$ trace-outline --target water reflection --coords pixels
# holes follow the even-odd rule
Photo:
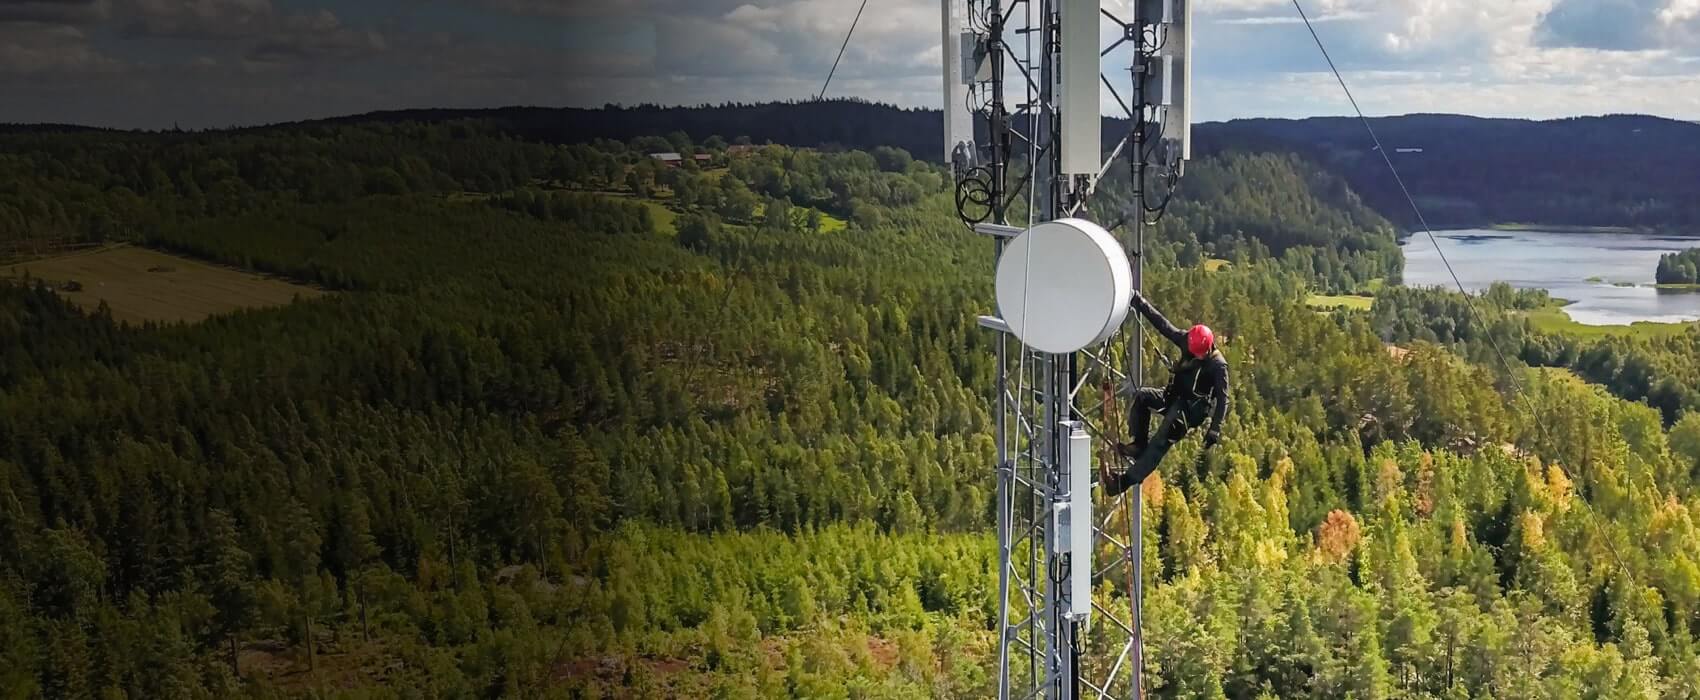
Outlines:
[[[1548,289],[1553,296],[1576,302],[1565,309],[1574,320],[1591,325],[1621,325],[1639,321],[1676,322],[1700,320],[1700,294],[1688,289],[1663,289],[1652,287],[1659,256],[1700,245],[1700,238],[1628,233],[1562,233],[1531,231],[1506,232],[1479,230],[1437,232],[1441,250],[1466,288],[1479,292],[1499,280],[1520,288]],[[1453,280],[1427,236],[1413,236],[1403,244],[1406,260],[1405,281],[1406,285],[1454,287]]]

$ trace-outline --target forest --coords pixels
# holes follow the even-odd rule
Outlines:
[[[995,556],[991,533],[993,340],[973,320],[991,309],[992,247],[956,220],[946,172],[895,147],[826,151],[777,145],[732,150],[742,134],[670,134],[564,144],[509,131],[498,121],[420,118],[185,134],[23,132],[0,135],[0,238],[12,256],[51,254],[54,246],[123,241],[315,284],[331,293],[283,307],[237,312],[194,324],[125,324],[75,308],[41,285],[0,286],[0,497],[0,688],[7,697],[985,697],[993,692]],[[1202,460],[1189,442],[1150,488],[1147,678],[1154,697],[1690,697],[1700,685],[1700,535],[1694,527],[1700,435],[1693,394],[1656,398],[1664,379],[1694,387],[1700,330],[1671,347],[1540,337],[1513,313],[1544,299],[1497,289],[1482,306],[1516,339],[1509,369],[1490,357],[1477,321],[1442,291],[1382,292],[1370,313],[1319,313],[1304,305],[1309,293],[1398,280],[1393,228],[1343,181],[1290,154],[1239,151],[1202,158],[1154,235],[1148,293],[1172,318],[1206,320],[1223,332],[1237,382],[1225,443]],[[647,156],[662,144],[709,161],[671,168]],[[1127,598],[1108,583],[1096,593],[1108,610],[1127,610]]]
[[[1689,285],[1700,284],[1700,247],[1677,253],[1662,255],[1657,266],[1655,280],[1659,285]]]
[[[1628,227],[1689,233],[1700,224],[1700,206],[1694,179],[1684,176],[1700,163],[1700,124],[1648,116],[1618,115],[1537,121],[1441,115],[1412,115],[1369,120],[1432,227],[1474,227],[1498,224],[1550,224],[1570,226]],[[1370,205],[1403,225],[1416,229],[1418,223],[1407,200],[1357,118],[1315,118],[1300,120],[1257,119],[1229,122],[1203,136],[1229,147],[1289,148],[1348,181]]]
[[[1510,224],[1624,227],[1690,232],[1700,224],[1700,185],[1690,175],[1700,169],[1700,124],[1640,115],[1614,115],[1541,121],[1418,114],[1371,119],[1374,130],[1391,154],[1432,227],[1471,227]],[[489,119],[512,132],[563,144],[612,139],[624,141],[676,131],[695,139],[734,134],[765,142],[839,150],[895,146],[929,161],[943,160],[939,112],[900,108],[847,98],[834,100],[674,107],[643,105],[561,110],[519,109],[382,113],[361,118],[406,121],[431,116]],[[1363,126],[1357,119],[1314,118],[1299,120],[1253,119],[1199,124],[1193,129],[1198,153],[1209,156],[1248,152],[1297,156],[1346,183],[1373,209],[1402,226],[1414,228],[1419,223]],[[1130,131],[1127,120],[1104,119],[1105,152]]]
[[[1692,412],[1700,412],[1700,334],[1692,327],[1678,334],[1653,336],[1619,335],[1591,338],[1537,332],[1523,312],[1549,307],[1553,302],[1544,291],[1514,290],[1502,282],[1473,300],[1448,290],[1393,288],[1379,292],[1371,311],[1372,323],[1383,338],[1392,343],[1426,342],[1446,345],[1461,355],[1487,365],[1499,364],[1503,355],[1534,366],[1567,369],[1625,399],[1658,409],[1666,423],[1672,423]]]
[[[1254,264],[1291,271],[1327,293],[1352,293],[1401,283],[1403,262],[1393,224],[1369,207],[1341,180],[1290,154],[1234,151],[1189,165],[1187,177],[1174,188],[1169,214],[1155,222],[1154,238],[1171,246],[1174,263],[1190,268],[1213,258],[1244,266]],[[1101,186],[1092,208],[1099,221],[1116,222],[1130,205],[1131,189],[1124,169],[1117,168]]]

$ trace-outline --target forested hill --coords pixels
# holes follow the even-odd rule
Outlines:
[[[1700,165],[1700,124],[1643,116],[1613,116],[1537,121],[1444,115],[1414,115],[1371,120],[1377,132],[1393,155],[1431,225],[1454,226],[1512,223],[1689,228],[1700,225]],[[831,146],[867,150],[882,146],[900,147],[921,158],[934,159],[943,151],[939,113],[845,99],[824,101],[672,107],[650,105],[593,109],[422,110],[376,113],[336,119],[337,124],[367,121],[437,121],[459,118],[492,119],[510,133],[551,142],[586,142],[601,138],[623,141],[678,132],[699,140],[715,135],[804,147]],[[1255,119],[1197,125],[1195,132],[1201,156],[1230,151],[1297,153],[1346,179],[1376,211],[1408,227],[1417,222],[1357,119],[1315,118],[1302,120]],[[1124,120],[1105,119],[1106,140],[1112,142],[1127,128]]]
[[[1449,115],[1415,115],[1370,120],[1432,226],[1514,223],[1691,228],[1700,225],[1700,181],[1692,176],[1700,170],[1700,124],[1645,116],[1611,116],[1542,121],[1479,118]],[[1398,222],[1414,223],[1409,205],[1378,154],[1365,144],[1369,140],[1361,121],[1347,118],[1318,118],[1302,120],[1248,120],[1200,126],[1204,149],[1245,148],[1295,150],[1343,177],[1376,209]]]
[[[767,698],[993,697],[996,620],[994,338],[973,319],[993,309],[991,244],[956,220],[947,174],[896,149],[729,148],[723,139],[660,139],[690,157],[672,168],[649,156],[655,137],[554,146],[486,122],[412,121],[181,134],[45,133],[0,135],[0,243],[29,264],[99,257],[110,240],[313,283],[321,293],[195,322],[123,323],[105,306],[76,305],[58,277],[0,285],[0,685],[0,698]],[[1389,273],[1391,228],[1341,182],[1288,153],[1201,156],[1183,198],[1149,234],[1147,292],[1173,319],[1217,326],[1236,374],[1224,443],[1206,454],[1189,438],[1147,488],[1146,676],[1153,698],[1692,698],[1700,683],[1700,395],[1700,330],[1653,346],[1556,344],[1519,322],[1528,298],[1488,299],[1479,318],[1439,292],[1382,295],[1371,312],[1315,313],[1308,293]],[[1575,374],[1486,362],[1485,337],[1532,364],[1575,364]],[[1130,615],[1119,580],[1094,590],[1101,621]],[[126,275],[166,287],[186,283],[186,259]],[[1094,652],[1082,667],[1107,675],[1116,659]]]
[[[485,110],[427,109],[380,112],[336,118],[316,123],[427,122],[469,119],[498,123],[505,132],[538,140],[560,143],[588,142],[599,138],[626,141],[639,137],[681,132],[699,141],[715,135],[729,139],[740,136],[758,144],[767,143],[812,147],[831,145],[870,151],[880,146],[901,148],[921,158],[942,152],[941,117],[937,110],[907,109],[855,99],[837,99],[822,101],[771,103],[727,103],[713,106],[679,107],[644,105],[630,107],[612,106],[597,109],[513,107]]]

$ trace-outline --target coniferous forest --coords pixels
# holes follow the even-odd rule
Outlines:
[[[674,133],[561,145],[479,119],[311,123],[248,131],[156,134],[39,130],[0,134],[0,245],[19,261],[67,246],[126,243],[314,285],[328,294],[190,323],[121,323],[27,278],[0,287],[0,695],[25,698],[984,697],[994,692],[996,555],[991,529],[993,340],[973,319],[992,310],[992,246],[957,221],[948,173],[897,148],[811,149]],[[1153,697],[1416,698],[1693,697],[1700,686],[1700,395],[1700,329],[1660,341],[1544,335],[1519,315],[1548,299],[1496,288],[1471,313],[1459,294],[1399,288],[1395,227],[1302,153],[1225,149],[1194,164],[1149,253],[1148,293],[1173,319],[1210,322],[1235,368],[1235,402],[1222,445],[1200,459],[1196,440],[1183,443],[1148,488],[1147,680]],[[1386,285],[1369,312],[1312,310],[1307,295]],[[1096,593],[1107,610],[1127,611],[1126,596],[1109,584]],[[685,156],[677,168],[648,156],[663,150]]]

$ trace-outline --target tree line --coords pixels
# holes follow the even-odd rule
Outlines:
[[[1537,121],[1444,115],[1411,115],[1374,119],[1373,124],[1430,225],[1463,227],[1505,223],[1626,226],[1690,233],[1700,222],[1700,209],[1691,173],[1700,161],[1700,125],[1636,114]],[[863,150],[892,145],[931,162],[942,162],[944,151],[939,111],[902,108],[850,98],[810,101],[689,106],[610,105],[594,109],[521,109],[387,113],[347,120],[403,123],[480,118],[528,138],[559,143],[582,143],[600,139],[624,141],[676,132],[699,142],[716,135],[747,134],[753,141],[827,150]],[[1403,192],[1388,174],[1385,163],[1356,119],[1316,118],[1301,120],[1251,119],[1195,126],[1196,153],[1203,157],[1245,152],[1296,155],[1349,184],[1372,207],[1406,229],[1419,225]],[[1105,154],[1130,130],[1126,120],[1104,119]],[[1018,115],[1013,126],[1024,133],[1029,125]]]
[[[1700,409],[1700,339],[1700,329],[1690,328],[1681,332],[1650,337],[1631,333],[1591,337],[1536,332],[1524,313],[1552,306],[1552,301],[1544,290],[1515,290],[1500,282],[1472,301],[1457,292],[1435,289],[1387,289],[1378,294],[1370,315],[1380,335],[1392,344],[1419,341],[1442,343],[1484,365],[1498,366],[1502,356],[1534,366],[1565,368],[1627,400],[1641,402],[1659,410],[1666,423],[1674,423],[1687,413]]]
[[[286,307],[239,312],[192,325],[129,325],[77,309],[42,287],[0,288],[0,434],[0,552],[0,664],[0,683],[24,696],[539,696],[989,695],[992,653],[993,338],[973,321],[992,309],[991,244],[961,226],[940,172],[897,151],[827,154],[770,145],[700,172],[655,169],[644,142],[565,147],[425,123],[405,139],[362,124],[195,136],[189,171],[210,170],[217,153],[311,152],[339,139],[391,150],[379,172],[417,156],[440,185],[317,201],[284,179],[226,188],[235,198],[196,206],[171,177],[136,240],[181,253],[316,282],[337,293]],[[1224,446],[1199,462],[1196,443],[1183,444],[1151,490],[1147,674],[1155,696],[1545,697],[1601,687],[1620,697],[1662,697],[1700,686],[1693,653],[1700,547],[1688,513],[1700,467],[1700,418],[1675,420],[1563,373],[1516,368],[1534,410],[1507,402],[1509,376],[1449,331],[1390,354],[1380,315],[1315,314],[1302,301],[1317,284],[1382,274],[1383,225],[1294,158],[1246,155],[1211,163],[1222,179],[1160,224],[1147,289],[1171,319],[1211,322],[1236,370],[1236,403]],[[33,136],[11,156],[39,164],[65,154],[63,179],[13,180],[28,196],[122,172],[153,136],[97,134]],[[1213,273],[1199,263],[1228,229],[1271,251]],[[645,193],[595,161],[664,180],[688,173],[714,184],[715,198],[681,199],[677,178]],[[1351,273],[1325,277],[1287,256],[1349,239]],[[512,153],[503,178],[426,152],[472,152]],[[802,211],[835,212],[850,203],[848,229],[811,230]],[[758,198],[749,216],[724,216],[724,192],[742,185]],[[1119,581],[1096,592],[1109,611],[1126,611]],[[92,212],[126,197],[115,187],[90,191]],[[303,175],[348,169],[329,159],[301,159]],[[309,669],[269,680],[258,660]],[[443,148],[409,139],[436,133],[467,142]],[[1267,177],[1266,187],[1234,187],[1230,173]],[[660,230],[657,208],[676,216],[676,233]],[[1418,311],[1391,316],[1418,334]]]
[[[1656,270],[1656,284],[1700,284],[1700,247],[1676,253],[1662,255]]]

